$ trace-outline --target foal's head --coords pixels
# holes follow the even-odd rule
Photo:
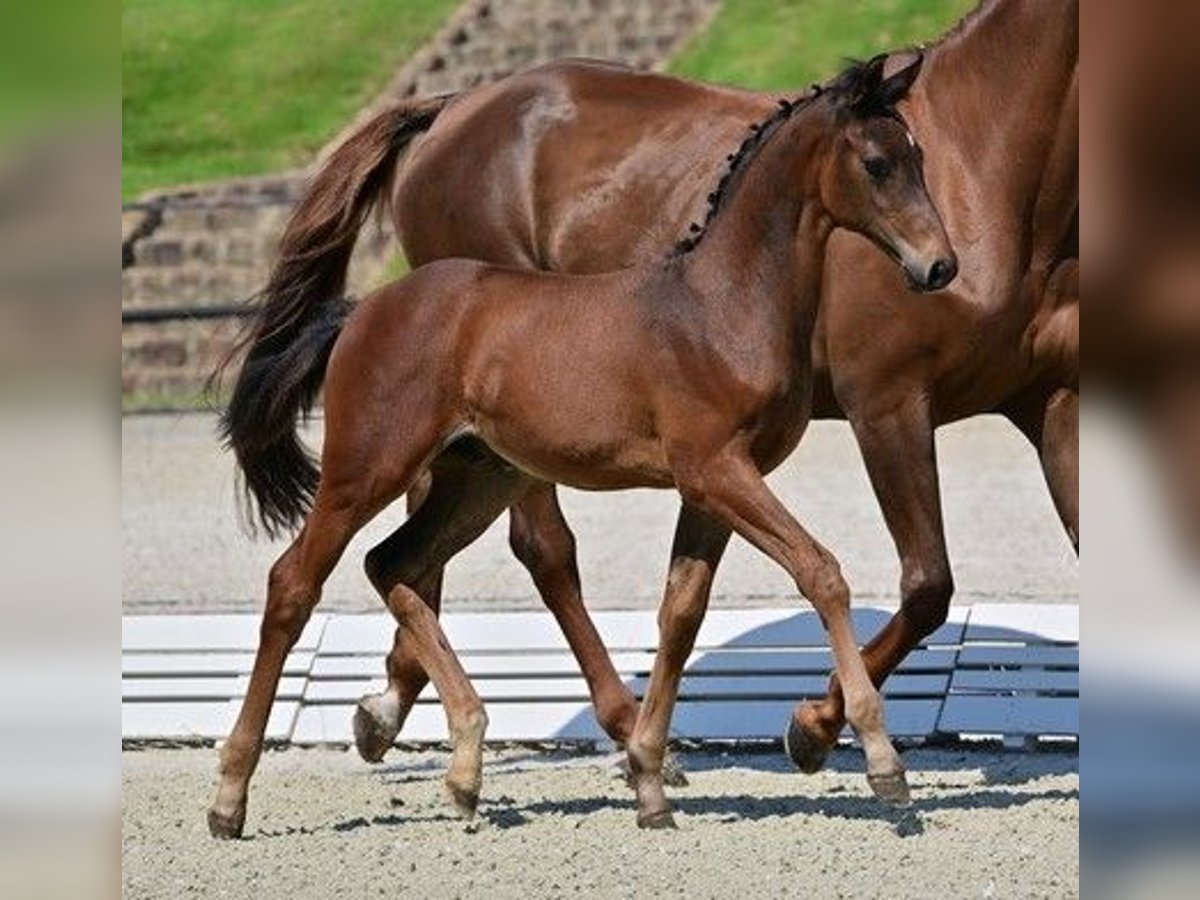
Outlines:
[[[940,217],[929,198],[922,173],[922,153],[895,107],[907,94],[920,68],[922,58],[884,79],[885,54],[849,68],[826,89],[826,96],[832,107],[837,129],[821,174],[820,191],[823,205],[837,224],[863,233],[902,267],[912,288],[924,291],[938,290],[949,284],[957,273],[957,261]]]

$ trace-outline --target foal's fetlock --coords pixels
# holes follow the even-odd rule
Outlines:
[[[451,730],[453,752],[450,767],[445,778],[445,782],[451,801],[460,815],[467,819],[473,818],[477,809],[482,782],[482,745],[488,721],[485,711],[481,708],[465,715]]]
[[[878,798],[889,805],[898,806],[907,806],[911,801],[911,795],[903,762],[888,738],[884,735],[869,742],[864,741],[864,750],[867,756],[868,770],[867,778],[869,786]]]
[[[364,695],[358,703],[352,720],[356,747],[362,759],[371,763],[380,762],[391,747],[402,726],[403,718],[401,714],[399,699],[391,691],[379,694]]]
[[[663,765],[666,755],[665,749],[657,752],[631,741],[627,748],[630,775],[637,797],[637,824],[639,828],[653,829],[676,828],[670,803],[665,795],[663,781]]]

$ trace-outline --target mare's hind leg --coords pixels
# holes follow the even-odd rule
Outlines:
[[[691,652],[707,607],[713,577],[730,535],[729,527],[704,515],[684,504],[678,518],[667,585],[658,618],[660,631],[659,646],[645,696],[627,753],[632,783],[637,793],[637,823],[642,828],[667,828],[675,826],[669,804],[663,789],[669,724],[677,695],[683,666]]]
[[[366,555],[365,566],[370,579],[385,601],[397,583],[408,585],[438,615],[443,568],[450,558],[475,540],[530,484],[530,479],[469,438],[455,443],[432,464],[428,491],[405,523]],[[429,680],[416,655],[411,630],[397,626],[394,645],[387,659],[388,687],[383,693],[363,696],[354,715],[355,741],[360,754],[368,762],[379,762],[394,741],[417,698]]]
[[[217,838],[239,838],[244,826],[249,782],[261,754],[263,737],[285,659],[301,633],[319,599],[321,588],[352,535],[365,523],[374,510],[369,498],[346,492],[319,490],[303,530],[270,570],[267,603],[262,622],[259,645],[247,692],[237,721],[220,754],[220,778],[216,797],[208,815],[210,832]]]
[[[1076,552],[1079,548],[1079,496],[1078,491],[1079,457],[1078,431],[1079,427],[1079,395],[1076,388],[1060,387],[1028,398],[1024,398],[1006,408],[1005,413],[1030,442],[1038,453],[1046,483],[1060,520]]]
[[[559,505],[555,485],[538,480],[510,509],[510,545],[515,555],[529,572],[546,606],[555,617],[584,675],[598,724],[617,745],[627,746],[639,713],[637,698],[617,673],[607,650],[583,602],[574,537]],[[663,778],[668,785],[679,787],[688,785],[686,775],[669,752],[663,763]],[[630,771],[630,785],[634,788],[634,777]]]

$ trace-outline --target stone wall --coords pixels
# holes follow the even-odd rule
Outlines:
[[[155,192],[124,208],[122,217],[123,365],[123,399],[127,407],[190,405],[196,403],[213,366],[230,346],[240,320],[225,314],[264,284],[283,228],[304,187],[307,171],[297,170],[268,176]],[[640,68],[660,67],[709,20],[720,0],[469,0],[457,10],[433,39],[401,68],[378,98],[362,115],[398,98],[460,91],[557,57],[585,56],[618,60]],[[350,276],[351,290],[359,292],[377,282],[397,248],[385,224],[371,220],[361,234]],[[165,310],[196,314],[189,318],[163,317]],[[352,123],[318,158],[353,127]]]

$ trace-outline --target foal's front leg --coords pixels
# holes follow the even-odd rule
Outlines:
[[[698,630],[705,614],[714,573],[730,536],[729,528],[684,504],[678,519],[665,595],[659,613],[659,645],[649,682],[627,750],[631,775],[637,795],[637,820],[639,827],[658,828],[675,827],[670,806],[663,789],[668,730],[678,691],[682,670],[692,650]]]
[[[868,780],[876,795],[888,802],[902,805],[910,800],[903,765],[886,732],[882,700],[869,675],[858,646],[850,614],[850,595],[836,559],[794,519],[770,490],[748,455],[739,448],[728,448],[712,458],[677,470],[676,477],[686,501],[727,525],[786,569],[802,594],[813,604],[825,627],[834,658],[836,672],[845,698],[845,715],[862,744],[867,760]]]

